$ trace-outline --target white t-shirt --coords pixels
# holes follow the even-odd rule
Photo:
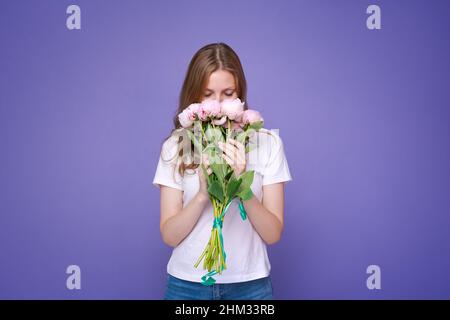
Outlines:
[[[225,215],[222,229],[227,268],[220,274],[215,275],[216,283],[228,283],[248,281],[268,276],[271,268],[265,243],[254,228],[249,219],[243,220],[240,215],[238,204],[239,199],[235,198]],[[246,154],[247,160],[246,170],[255,170],[254,179],[250,189],[261,202],[263,194],[262,186],[280,182],[286,182],[292,180],[284,150],[282,141],[276,131],[272,130],[267,135],[268,130],[262,129],[250,138],[250,144],[254,148]],[[195,282],[201,282],[201,277],[209,271],[203,269],[203,260],[196,269],[194,265],[202,253],[209,240],[213,223],[213,211],[212,204],[208,203],[190,234],[173,250],[167,266],[167,272],[173,276],[182,279]],[[194,170],[187,170],[182,178],[177,169],[173,172],[175,163],[168,163],[160,158],[153,181],[154,186],[165,185],[183,191],[183,208],[195,196],[199,189],[198,168]],[[162,156],[165,160],[172,159],[177,149],[176,143],[178,138],[171,137],[163,145],[161,152]]]

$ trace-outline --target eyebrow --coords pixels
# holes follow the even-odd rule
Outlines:
[[[235,88],[234,87],[230,87],[225,89],[222,91],[231,90],[235,90]],[[209,91],[213,92],[214,91],[208,88],[206,89],[205,90],[205,91]]]

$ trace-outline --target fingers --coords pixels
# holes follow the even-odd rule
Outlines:
[[[208,157],[206,154],[202,154],[202,160],[205,166],[205,168],[209,176],[212,172],[212,168],[211,170],[210,165]]]
[[[227,140],[227,143],[219,142],[219,148],[221,148],[223,150],[229,150],[238,154],[245,154],[245,148],[243,144],[231,138]]]
[[[210,167],[206,167],[206,171],[209,176],[212,172],[212,169]],[[203,174],[203,170],[199,169],[201,170],[200,173],[202,176]]]
[[[219,144],[219,148],[223,151],[223,156],[225,160],[229,159],[233,160],[231,165],[228,161],[227,161],[230,165],[230,166],[234,166],[234,164],[242,165],[244,164],[246,159],[245,156],[245,149],[242,144],[232,139],[229,139],[230,143],[224,143],[220,142]]]
[[[230,158],[235,158],[236,156],[237,151],[238,151],[236,147],[233,145],[229,143],[227,143],[219,142],[219,147],[223,152],[223,153],[227,154]]]
[[[239,151],[239,152],[243,153],[241,152],[245,153],[245,148],[243,144],[234,139],[230,139],[232,138],[228,139],[229,143],[235,146]]]
[[[223,153],[222,156],[225,160],[232,168],[234,167],[234,163],[233,159],[230,158],[227,154]]]

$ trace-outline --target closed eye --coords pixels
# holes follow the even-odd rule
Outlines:
[[[231,91],[229,91],[225,92],[225,95],[229,97],[233,95],[234,93],[234,89]],[[209,93],[205,93],[204,96],[205,97],[210,97],[212,94],[212,90],[207,89],[209,90],[205,91]]]

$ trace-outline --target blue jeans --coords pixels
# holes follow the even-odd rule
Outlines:
[[[205,286],[198,282],[193,282],[180,279],[168,274],[167,279],[166,291],[164,296],[164,300],[273,300],[273,290],[270,276],[245,282],[218,284],[217,283],[210,286]]]

